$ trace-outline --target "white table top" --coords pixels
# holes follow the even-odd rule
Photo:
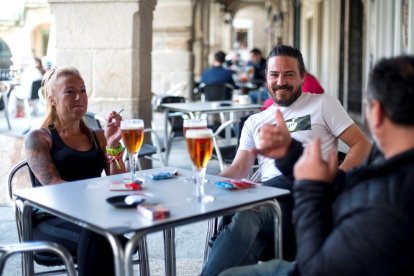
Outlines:
[[[199,102],[174,103],[164,104],[161,106],[171,110],[185,112],[192,112],[209,113],[232,112],[236,111],[255,110],[260,110],[262,107],[262,105],[256,104],[240,104],[229,101],[204,102],[203,102],[197,101]]]
[[[138,213],[135,208],[127,209],[118,209],[106,202],[106,198],[117,195],[133,194],[133,191],[109,191],[109,185],[114,182],[130,175],[125,174],[79,181],[30,189],[21,190],[14,192],[17,196],[35,204],[44,209],[63,218],[67,218],[71,221],[77,221],[79,225],[89,225],[114,234],[119,234],[133,231],[148,230],[153,227],[162,226],[176,226],[197,221],[214,216],[218,216],[235,208],[288,194],[287,190],[261,186],[250,189],[234,191],[225,190],[218,188],[212,183],[206,184],[206,193],[213,195],[216,201],[210,203],[189,202],[187,198],[193,193],[192,184],[183,180],[193,175],[191,171],[179,169],[180,176],[172,179],[155,181],[146,178],[145,174],[162,171],[173,171],[175,168],[167,168],[138,171],[138,175],[146,179],[143,192],[155,194],[157,200],[170,210],[170,217],[162,220],[151,221],[146,219]],[[208,175],[209,180],[216,181],[224,178],[217,176]]]

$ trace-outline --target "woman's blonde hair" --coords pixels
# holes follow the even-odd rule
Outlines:
[[[78,78],[83,79],[79,72],[77,68],[71,67],[59,67],[61,68],[56,68],[48,70],[43,77],[42,84],[42,90],[43,96],[47,103],[47,111],[44,119],[41,125],[42,128],[47,128],[50,126],[59,127],[61,123],[57,115],[55,106],[52,106],[48,98],[50,95],[55,95],[56,91],[56,82],[60,77],[65,76],[73,76]],[[83,120],[81,120],[80,125],[81,131],[85,133],[90,133],[89,129]]]

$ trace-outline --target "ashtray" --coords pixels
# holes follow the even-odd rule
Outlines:
[[[113,206],[117,208],[131,208],[135,207],[146,200],[144,196],[137,195],[133,195],[127,194],[129,195],[123,195],[113,196],[106,199],[107,202]],[[133,199],[131,200],[126,200],[127,197],[129,197],[128,199]]]

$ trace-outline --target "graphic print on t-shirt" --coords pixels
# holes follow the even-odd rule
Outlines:
[[[304,116],[290,119],[286,120],[285,122],[290,133],[294,132],[304,130],[311,130],[311,121],[310,114]]]

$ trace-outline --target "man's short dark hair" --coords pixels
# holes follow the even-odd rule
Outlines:
[[[293,47],[286,45],[278,45],[271,50],[267,58],[266,63],[266,67],[268,64],[268,62],[270,58],[277,56],[287,56],[295,58],[298,62],[299,70],[301,77],[303,77],[305,72],[305,67],[303,59],[301,52],[297,49]]]
[[[391,121],[398,124],[414,126],[414,56],[398,56],[400,57],[387,58],[383,58],[375,65],[370,74],[368,85],[367,94],[368,102],[374,99],[379,101],[383,107],[387,115]]]
[[[215,53],[214,57],[215,61],[216,61],[222,64],[223,63],[225,62],[225,58],[226,54],[222,51],[219,51]]]
[[[250,52],[252,54],[258,55],[262,56],[262,52],[257,48],[253,48]]]

